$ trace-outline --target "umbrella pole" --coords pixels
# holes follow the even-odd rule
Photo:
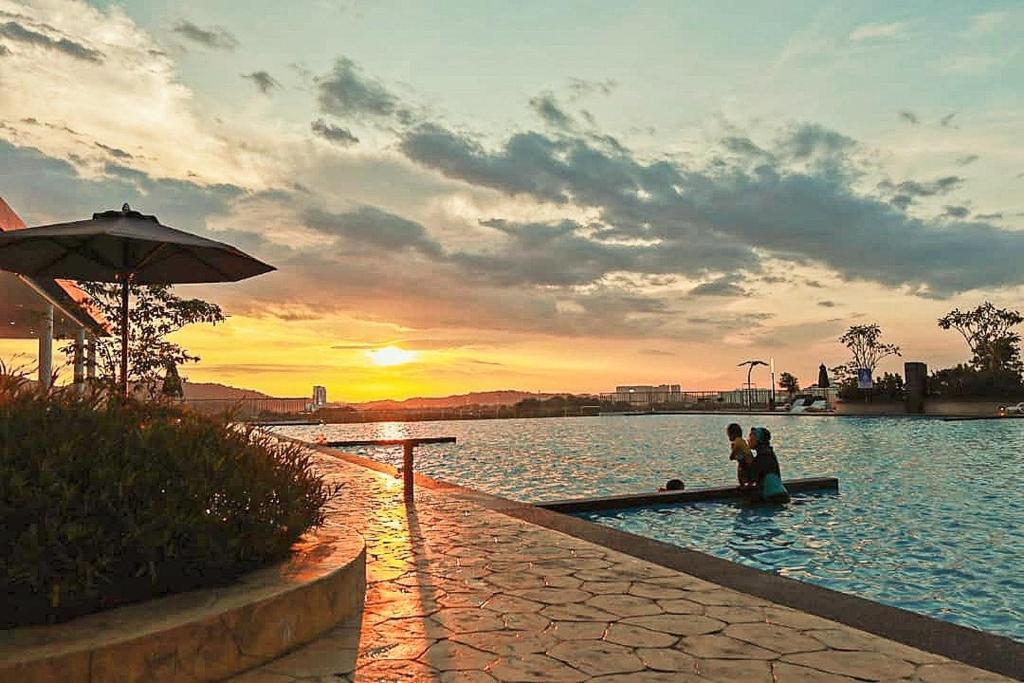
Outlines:
[[[122,280],[121,303],[121,364],[120,368],[121,374],[121,392],[123,397],[127,398],[128,394],[128,357],[129,323],[128,317],[129,307],[129,281],[126,274]]]

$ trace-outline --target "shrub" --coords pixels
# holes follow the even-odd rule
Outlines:
[[[310,457],[301,447],[283,444],[268,435],[167,405],[105,399],[98,390],[81,397],[71,391],[41,392],[17,377],[0,374],[0,577],[6,589],[0,600],[0,626],[49,622],[160,594],[224,583],[251,569],[286,556],[291,545],[307,530],[323,523],[323,506],[334,493],[312,469]]]

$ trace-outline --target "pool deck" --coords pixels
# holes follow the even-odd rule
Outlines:
[[[361,619],[343,623],[313,643],[233,679],[237,683],[285,683],[291,681],[536,681],[677,682],[735,681],[775,683],[839,683],[857,681],[1007,681],[1014,680],[783,605],[792,582],[691,551],[660,549],[692,564],[698,574],[721,574],[723,581],[711,581],[673,566],[674,561],[648,561],[633,554],[657,555],[661,544],[607,529],[609,542],[586,538],[598,525],[420,477],[413,504],[405,505],[400,482],[384,467],[350,455],[339,458],[318,447],[331,480],[345,485],[339,498],[332,503],[327,526],[346,525],[364,534],[367,554],[367,595]],[[966,643],[964,653],[979,648],[993,660],[981,664],[1020,677],[1024,644],[979,633],[977,644]],[[973,631],[912,615],[909,626],[935,624],[942,638],[972,638]],[[774,588],[738,592],[722,584],[741,585],[758,577]],[[876,605],[883,620],[908,613],[845,596],[855,605]],[[840,595],[803,584],[812,599]]]

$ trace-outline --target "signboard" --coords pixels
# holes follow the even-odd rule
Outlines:
[[[871,370],[866,368],[861,368],[857,370],[858,388],[864,390],[873,388],[873,382]]]

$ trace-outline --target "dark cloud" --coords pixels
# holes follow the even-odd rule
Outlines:
[[[206,226],[209,217],[228,213],[233,203],[247,193],[241,188],[229,184],[202,185],[182,180],[152,177],[143,172],[113,163],[106,164],[102,178],[84,178],[68,162],[48,156],[33,148],[18,147],[0,139],[0,185],[3,195],[30,224],[39,223],[41,217],[71,220],[89,216],[96,211],[117,208],[126,202],[145,213],[158,215],[162,223],[211,236]]]
[[[965,166],[975,162],[980,158],[978,154],[969,154],[957,158],[955,163],[960,166]]]
[[[0,45],[0,57],[2,57],[6,56],[10,54],[10,50],[5,45],[1,44]]]
[[[572,128],[574,122],[571,116],[566,113],[559,105],[553,93],[547,92],[532,98],[529,102],[531,107],[546,123],[554,128],[563,129],[568,129]]]
[[[733,275],[728,275],[697,286],[690,290],[690,295],[701,296],[718,296],[741,297],[749,296],[751,294],[736,283],[736,277]]]
[[[945,218],[964,219],[970,214],[970,210],[967,206],[954,205],[946,205],[941,216]]]
[[[63,37],[56,39],[45,34],[25,27],[16,21],[9,21],[0,25],[0,35],[14,41],[60,52],[73,58],[94,63],[99,63],[103,61],[103,53],[87,47],[82,44]]]
[[[820,281],[814,280],[805,280],[804,284],[809,287],[814,288],[824,288],[824,285]]]
[[[171,30],[186,39],[207,48],[232,51],[238,47],[239,41],[228,31],[222,27],[214,26],[207,28],[201,27],[188,20],[181,20]]]
[[[395,116],[404,119],[410,116],[408,110],[403,107],[398,98],[380,83],[374,79],[364,76],[359,68],[352,60],[342,57],[337,59],[331,72],[314,80],[318,92],[317,96],[320,108],[323,112],[341,117],[368,115],[383,117]]]
[[[424,227],[420,224],[374,207],[364,206],[345,213],[332,213],[316,209],[305,210],[303,217],[307,226],[325,234],[343,238],[352,242],[384,250],[395,251],[406,249],[412,249],[432,257],[440,257],[443,251],[439,243],[430,238]]]
[[[241,77],[250,81],[264,94],[268,94],[273,90],[281,88],[281,84],[266,71],[255,71],[248,74],[243,74]]]
[[[884,194],[890,196],[890,202],[895,206],[901,209],[906,209],[919,197],[932,197],[946,194],[962,186],[964,178],[957,176],[944,176],[931,181],[922,181],[908,180],[895,184],[887,180],[878,184],[878,189]]]
[[[903,121],[912,125],[918,125],[920,121],[917,115],[912,112],[908,110],[902,110],[898,112],[899,118]]]
[[[568,88],[571,94],[572,99],[575,100],[587,95],[593,94],[610,95],[617,87],[619,83],[613,79],[598,80],[600,81],[575,78],[570,78]]]
[[[823,300],[818,302],[817,301],[817,305],[822,307],[831,308],[835,307],[837,305],[834,301],[828,300]]]
[[[1004,214],[999,212],[995,213],[980,213],[975,215],[975,219],[982,220],[999,220],[1004,218]]]
[[[350,146],[359,143],[359,139],[349,129],[330,124],[321,118],[311,122],[311,129],[313,133],[329,141],[342,146]]]
[[[133,155],[120,148],[112,147],[99,142],[94,142],[95,146],[105,151],[111,157],[120,160],[129,160],[134,158]]]
[[[940,119],[940,125],[943,127],[957,127],[952,125],[953,120],[957,113],[951,113],[944,116]]]
[[[593,254],[589,263],[603,264],[610,243],[633,239],[656,240],[659,249],[672,253],[676,273],[691,274],[703,264],[705,275],[760,269],[759,250],[781,258],[824,265],[846,278],[904,287],[921,295],[944,296],[981,287],[996,287],[1024,281],[1014,264],[1024,257],[1024,234],[1008,232],[981,222],[923,221],[900,211],[916,198],[945,194],[963,185],[960,176],[879,184],[882,198],[861,194],[852,180],[861,178],[851,139],[816,125],[791,127],[756,163],[720,159],[702,168],[662,159],[641,160],[619,145],[564,135],[551,137],[535,132],[517,133],[493,150],[468,136],[435,124],[422,124],[402,133],[399,149],[410,159],[445,176],[512,195],[595,210],[598,218],[587,237],[561,226],[550,227],[561,242],[589,241],[573,247]],[[625,271],[662,262],[633,254]],[[710,287],[729,291],[727,279]]]

